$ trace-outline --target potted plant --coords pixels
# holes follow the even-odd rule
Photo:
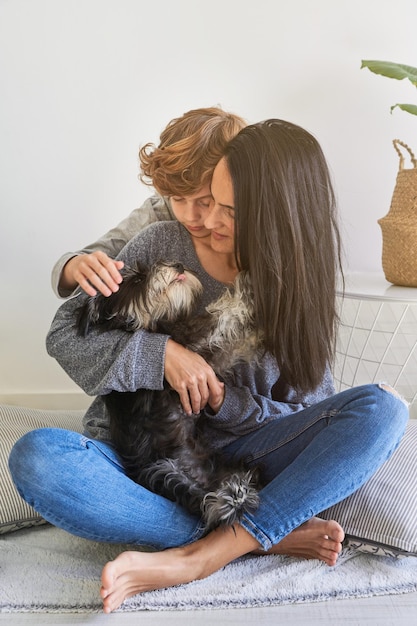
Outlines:
[[[417,68],[412,66],[385,61],[373,60],[362,60],[361,69],[368,68],[371,72],[390,78],[399,80],[408,79],[417,88]],[[411,104],[396,104],[391,107],[391,112],[397,107],[406,112],[417,115],[417,105]]]
[[[383,242],[382,253],[382,264],[386,279],[393,284],[410,287],[417,287],[417,161],[411,149],[404,143],[396,139],[392,142],[400,158],[399,169],[393,194],[390,209],[386,216],[378,220],[382,233]],[[371,60],[362,60],[361,68],[367,68],[373,73],[398,80],[407,79],[417,88],[417,67],[385,61]],[[413,115],[417,115],[417,105],[411,104],[396,104],[391,107],[391,112],[397,107],[402,110]],[[408,151],[413,168],[404,168],[404,158],[399,146],[403,147]]]

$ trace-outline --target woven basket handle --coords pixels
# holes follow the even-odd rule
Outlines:
[[[394,139],[393,142],[394,147],[400,159],[399,169],[402,170],[404,169],[404,157],[401,151],[398,146],[400,145],[407,150],[409,154],[414,168],[416,168],[417,166],[417,160],[413,152],[409,146],[400,140],[398,139]]]

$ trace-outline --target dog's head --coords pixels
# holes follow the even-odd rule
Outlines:
[[[118,291],[107,297],[101,294],[91,297],[77,310],[77,325],[79,334],[86,336],[92,326],[100,326],[101,330],[122,329],[132,331],[142,328],[153,331],[159,322],[170,322],[189,316],[194,308],[197,300],[202,292],[202,286],[198,278],[192,271],[185,269],[181,263],[173,263],[157,262],[148,268],[139,265],[135,268],[126,268],[122,270],[123,279]]]

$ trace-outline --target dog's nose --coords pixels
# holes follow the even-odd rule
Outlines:
[[[175,263],[177,264],[174,264],[174,267],[178,272],[180,274],[184,273],[184,268],[183,264],[179,263]]]

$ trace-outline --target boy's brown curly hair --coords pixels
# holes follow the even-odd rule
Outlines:
[[[192,109],[180,117],[171,120],[160,136],[160,142],[157,147],[152,143],[148,143],[139,150],[140,172],[139,178],[146,185],[153,186],[158,193],[163,196],[181,196],[192,195],[211,182],[212,174],[215,166],[223,155],[226,145],[247,123],[243,118],[225,111],[218,107]]]

